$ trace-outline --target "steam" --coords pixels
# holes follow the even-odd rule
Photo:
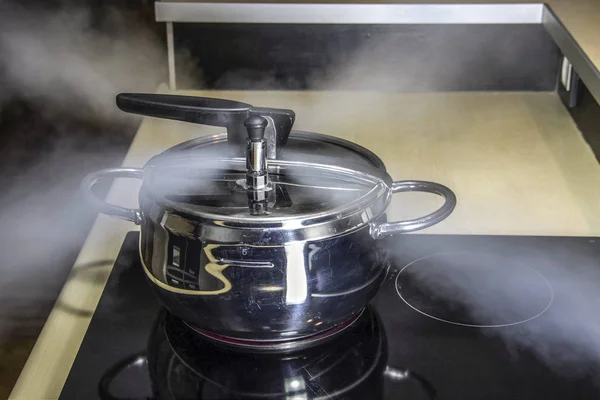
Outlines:
[[[102,22],[97,22],[89,10],[75,7],[64,11],[30,10],[13,5],[4,7],[0,29],[0,44],[3,68],[8,76],[9,92],[46,105],[53,105],[74,114],[83,113],[85,118],[95,118],[106,121],[110,118],[122,118],[125,114],[118,111],[114,103],[114,95],[120,91],[153,90],[166,74],[165,58],[166,52],[157,35],[139,23],[134,16],[108,9]]]
[[[69,271],[63,258],[64,254],[76,254],[95,215],[80,197],[77,188],[84,174],[98,168],[119,165],[139,119],[118,110],[115,104],[116,93],[127,91],[155,92],[158,84],[166,80],[166,46],[162,37],[163,29],[154,31],[134,15],[112,9],[91,11],[73,4],[61,7],[36,8],[21,6],[15,2],[1,2],[0,7],[0,110],[5,132],[11,125],[22,129],[8,132],[14,136],[5,138],[3,143],[10,142],[13,153],[4,152],[0,178],[3,184],[0,213],[0,224],[3,228],[0,246],[3,262],[1,266],[0,293],[4,306],[0,319],[0,339],[15,329],[26,332],[37,328],[44,320],[44,310],[39,309],[41,304],[51,307]],[[13,327],[7,322],[15,320],[17,324]]]
[[[511,326],[483,328],[485,334],[502,338],[508,348],[518,355],[518,349],[526,349],[537,355],[540,360],[564,376],[576,377],[588,374],[597,374],[600,370],[600,315],[597,311],[600,307],[600,267],[591,254],[584,255],[574,252],[566,246],[563,248],[544,248],[548,252],[544,255],[534,248],[515,249],[514,254],[490,257],[485,253],[472,252],[455,255],[449,254],[441,255],[427,265],[423,263],[406,268],[402,274],[407,274],[410,283],[432,300],[456,304],[480,325],[499,325],[528,320]]]

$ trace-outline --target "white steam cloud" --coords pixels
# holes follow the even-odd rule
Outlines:
[[[575,377],[598,373],[600,369],[600,263],[589,254],[584,255],[575,253],[567,245],[563,248],[552,247],[547,254],[540,254],[538,248],[515,248],[513,254],[489,256],[489,253],[449,253],[431,257],[432,262],[418,262],[402,271],[401,276],[405,276],[410,284],[421,292],[421,296],[429,297],[428,305],[439,301],[456,304],[460,310],[454,315],[451,308],[438,312],[429,310],[429,314],[455,322],[462,322],[485,325],[505,325],[516,323],[511,326],[482,328],[484,333],[502,338],[510,350],[517,355],[519,349],[527,349],[538,356],[540,360],[564,376]],[[465,314],[469,316],[464,322],[459,319]],[[400,293],[407,290],[399,288]]]
[[[2,142],[10,142],[11,154],[5,150],[1,177],[3,185],[0,213],[1,236],[0,295],[3,305],[0,315],[0,339],[5,335],[35,332],[55,299],[68,271],[64,254],[76,254],[94,217],[89,206],[83,203],[76,188],[84,175],[83,168],[93,169],[118,164],[135,129],[137,118],[122,112],[115,105],[115,94],[126,91],[154,92],[166,76],[166,47],[161,38],[136,16],[110,9],[103,9],[99,15],[72,3],[56,9],[55,4],[40,8],[22,6],[15,2],[1,2],[0,10],[0,110],[4,115],[0,120],[5,125],[3,135],[14,135]],[[25,104],[20,115],[16,104]],[[8,126],[16,126],[15,130],[8,131]]]
[[[156,34],[141,24],[136,17],[108,9],[100,22],[96,22],[93,14],[85,8],[70,7],[64,11],[46,11],[26,9],[14,5],[4,6],[0,22],[0,48],[2,52],[2,66],[7,76],[8,93],[38,101],[42,105],[58,107],[73,114],[81,113],[86,118],[95,118],[105,121],[114,118],[122,119],[126,115],[117,109],[114,100],[116,94],[125,91],[153,91],[166,74],[166,50]]]

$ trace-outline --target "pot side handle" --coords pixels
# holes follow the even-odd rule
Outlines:
[[[439,195],[445,198],[444,204],[437,210],[425,216],[410,220],[386,223],[376,223],[371,226],[371,234],[373,238],[378,239],[395,234],[415,231],[420,230],[439,223],[450,215],[456,206],[456,197],[452,190],[445,186],[437,183],[424,181],[397,181],[392,184],[392,193],[418,191],[431,193]]]
[[[98,212],[133,222],[137,225],[141,224],[142,220],[142,212],[138,209],[131,209],[115,205],[108,203],[100,198],[93,192],[92,188],[100,179],[111,178],[130,178],[143,179],[143,169],[135,168],[108,168],[91,173],[86,176],[81,183],[80,188],[86,202],[95,208]]]

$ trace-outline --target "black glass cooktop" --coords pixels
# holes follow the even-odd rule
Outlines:
[[[386,280],[377,296],[354,323],[327,342],[316,347],[285,354],[261,354],[235,351],[209,342],[162,308],[153,296],[143,274],[138,255],[138,233],[128,234],[59,399],[382,399],[598,399],[600,394],[600,316],[598,295],[600,291],[600,247],[595,238],[415,235],[400,236],[389,241],[392,263]]]

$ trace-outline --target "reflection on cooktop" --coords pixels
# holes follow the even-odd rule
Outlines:
[[[436,399],[435,389],[425,379],[409,371],[387,365],[387,343],[382,324],[374,308],[369,306],[357,321],[337,337],[334,341],[307,349],[285,354],[273,354],[238,352],[213,343],[164,310],[160,312],[150,335],[147,352],[126,358],[107,370],[101,380],[99,389],[102,399],[131,398],[131,388],[123,383],[135,376],[149,375],[152,386],[154,399],[284,399],[302,400],[317,399],[382,399],[385,381],[392,385],[397,398],[408,399]]]
[[[526,265],[522,265],[506,256],[473,252],[453,252],[425,256],[410,263],[401,269],[396,278],[396,289],[401,299],[414,310],[424,315],[442,322],[470,327],[489,328],[510,326],[530,321],[541,315],[551,307],[553,299],[553,290],[547,279],[538,271]]]
[[[589,238],[557,238],[424,235],[399,236],[388,242],[392,267],[377,296],[356,322],[320,345],[283,354],[233,350],[199,334],[161,308],[145,279],[138,255],[138,233],[129,233],[126,239],[59,399],[283,399],[287,400],[326,399],[424,400],[437,398],[447,400],[566,399],[595,400],[599,398],[600,379],[597,374],[574,375],[544,364],[538,354],[525,346],[509,346],[505,340],[509,333],[535,332],[558,310],[568,309],[561,283],[547,266],[590,263],[589,268],[597,268],[600,248]],[[464,325],[504,325],[483,329]]]

